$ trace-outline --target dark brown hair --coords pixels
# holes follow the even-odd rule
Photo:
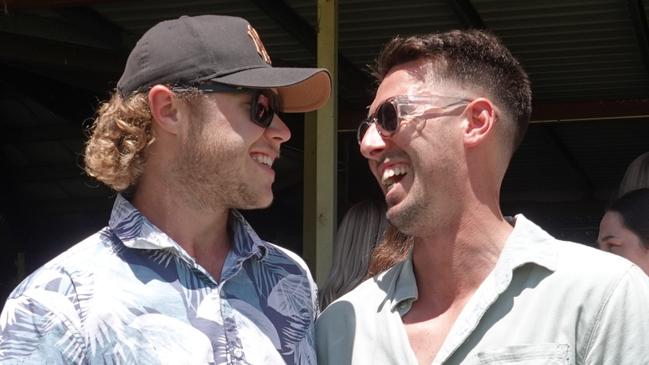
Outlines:
[[[608,207],[607,211],[611,211],[619,213],[622,218],[624,226],[630,230],[638,236],[645,247],[649,249],[649,189],[645,188],[631,191],[627,193],[615,201]]]
[[[473,85],[488,92],[495,102],[512,120],[511,136],[513,151],[519,146],[527,129],[531,112],[531,91],[529,78],[519,63],[497,37],[484,31],[476,30],[456,30],[447,32],[412,36],[405,38],[398,36],[386,44],[379,55],[373,68],[373,74],[380,83],[392,68],[407,62],[423,59],[430,59],[438,76],[445,80],[455,82],[461,85]]]

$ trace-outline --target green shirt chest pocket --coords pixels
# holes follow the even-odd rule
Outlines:
[[[509,346],[495,350],[483,351],[477,353],[478,364],[485,365],[512,365],[516,364],[535,365],[563,365],[572,364],[570,349],[570,345],[566,344],[550,343],[536,344]]]

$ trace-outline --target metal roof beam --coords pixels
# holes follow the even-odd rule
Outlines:
[[[479,14],[469,0],[447,0],[447,2],[450,6],[458,18],[465,28],[480,29],[486,29],[483,21]]]
[[[647,74],[649,74],[649,28],[647,24],[646,12],[642,0],[627,0],[630,15],[634,28],[639,47]]]
[[[531,118],[532,122],[555,122],[604,119],[623,119],[649,117],[649,99],[640,99],[638,100],[593,100],[589,101],[545,102],[534,103],[533,110]]]
[[[317,34],[310,24],[306,21],[282,0],[269,1],[265,0],[251,0],[253,3],[294,38],[313,55],[317,55]],[[358,68],[350,61],[345,57],[339,53],[338,56],[339,79],[346,84],[353,85],[371,85],[373,82],[369,75]]]
[[[123,0],[3,0],[1,6],[4,13],[7,13],[13,10],[22,9],[51,8],[59,7],[82,6],[90,6],[102,3],[108,3],[120,1],[125,1]]]
[[[46,165],[19,167],[11,167],[12,172],[9,177],[11,179],[17,184],[22,184],[32,182],[45,182],[65,180],[77,180],[81,179],[85,180],[89,180],[83,169],[73,164],[48,164]]]
[[[34,127],[30,127],[17,129],[4,129],[0,137],[0,145],[8,144],[17,145],[44,142],[80,140],[84,139],[84,133],[81,126],[69,124],[52,124],[50,125],[42,125]]]
[[[47,80],[46,82],[56,82],[60,85],[65,85],[77,89],[77,91],[84,91],[97,96],[101,100],[105,99],[115,85],[119,76],[118,72],[104,72],[88,70],[81,70],[57,67],[50,67],[46,65],[39,65],[19,64],[13,63],[11,66],[22,72],[31,74],[41,76]]]
[[[45,17],[28,14],[0,14],[0,32],[70,44],[75,44],[94,48],[111,49],[118,49],[122,47],[121,30],[92,10],[81,8],[63,8],[56,11],[63,18]]]
[[[115,78],[128,53],[122,46],[122,30],[91,9],[79,8],[59,8],[54,11],[62,17],[44,17],[26,14],[8,14],[0,15],[0,39],[4,52],[0,53],[0,61],[32,73],[39,73],[50,79],[60,80],[64,83],[95,92],[105,93],[107,86],[107,81]]]
[[[544,125],[543,130],[551,141],[559,151],[569,165],[575,172],[579,178],[583,186],[585,193],[590,197],[594,196],[595,186],[586,171],[566,145],[556,131],[552,125]]]
[[[114,198],[108,198],[104,197],[92,198],[87,198],[74,198],[43,200],[34,200],[24,199],[21,206],[17,210],[23,215],[30,218],[37,217],[50,217],[53,215],[60,216],[66,214],[81,214],[88,215],[94,213],[109,213],[114,202]]]
[[[52,42],[37,38],[18,35],[12,35],[5,33],[0,33],[0,44],[2,44],[2,52],[0,52],[0,61],[9,62],[16,62],[55,66],[60,66],[66,68],[99,71],[117,73],[125,62],[126,57],[113,50],[105,50],[87,47],[82,47],[68,44]]]
[[[309,23],[303,19],[291,8],[282,0],[278,0],[271,2],[264,0],[251,0],[254,4],[285,30],[311,53],[315,55],[317,46],[316,41],[317,37],[316,33]]]
[[[97,12],[89,8],[83,7],[67,7],[55,10],[59,15],[63,16],[68,23],[80,32],[89,35],[98,40],[112,49],[120,49],[124,48],[122,40],[122,35],[123,31],[120,27],[113,23]]]
[[[0,91],[4,98],[17,100],[30,99],[43,107],[62,119],[69,122],[78,128],[82,121],[93,115],[98,103],[98,95],[87,92],[60,82],[45,78],[16,68],[4,66],[4,71],[0,78]]]

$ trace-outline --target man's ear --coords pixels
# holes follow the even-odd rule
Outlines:
[[[180,119],[179,100],[175,95],[168,87],[161,85],[154,85],[148,93],[148,100],[150,109],[155,125],[156,125],[165,131],[172,134],[177,134],[180,129]]]
[[[482,98],[477,98],[468,105],[466,111],[466,122],[464,130],[464,143],[467,148],[471,148],[480,145],[491,132],[495,126],[497,115],[496,108],[488,99]]]

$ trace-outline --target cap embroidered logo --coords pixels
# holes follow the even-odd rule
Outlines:
[[[254,28],[249,24],[248,25],[248,30],[247,32],[253,41],[255,45],[256,49],[258,53],[261,57],[267,64],[272,65],[272,63],[269,55],[258,34]]]

